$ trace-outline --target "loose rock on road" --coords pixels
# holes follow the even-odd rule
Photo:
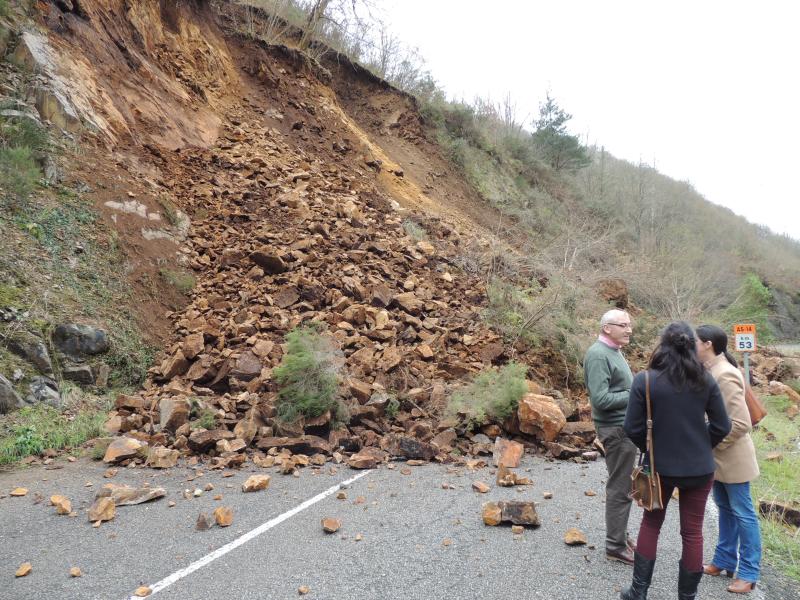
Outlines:
[[[467,598],[615,599],[630,577],[631,568],[605,560],[603,548],[603,462],[578,464],[525,456],[516,472],[534,483],[505,488],[495,484],[496,470],[433,465],[407,467],[402,463],[367,472],[340,494],[334,486],[360,473],[346,468],[304,469],[300,478],[273,473],[269,487],[257,493],[242,493],[242,483],[259,469],[245,469],[229,477],[213,471],[187,482],[197,471],[181,467],[164,472],[141,469],[120,469],[114,483],[165,488],[166,498],[145,504],[119,507],[116,518],[93,529],[84,516],[104,480],[105,467],[83,460],[56,470],[32,469],[0,474],[0,535],[6,544],[0,560],[0,597],[19,600],[50,598],[129,599],[138,587],[152,588],[154,598],[285,599],[303,596],[329,600]],[[674,599],[680,544],[675,507],[665,523],[650,599]],[[480,515],[484,502],[535,500],[541,527],[514,532],[510,526],[486,527]],[[768,571],[753,598],[798,599],[796,587]],[[286,518],[182,578],[176,576],[181,570],[282,515]],[[211,525],[207,532],[194,529],[199,513],[213,514],[221,505],[232,512],[232,526]],[[56,514],[54,507],[34,499],[58,494],[70,498],[77,517]],[[726,598],[725,580],[704,578],[698,598]],[[564,536],[573,528],[585,535],[586,545],[566,545]],[[709,557],[715,536],[713,515],[708,514],[706,553]],[[295,514],[286,514],[327,489],[328,495]],[[327,518],[342,523],[335,533],[326,534],[320,524]],[[185,489],[201,489],[211,483],[214,492],[184,497]],[[33,566],[25,577],[15,577],[16,570],[27,561]],[[26,496],[11,497],[8,492],[21,486],[31,490]],[[476,480],[490,487],[486,494],[472,489]],[[632,532],[638,528],[638,509],[633,509]],[[167,585],[155,591],[155,584],[167,580]],[[78,567],[81,577],[69,576]]]

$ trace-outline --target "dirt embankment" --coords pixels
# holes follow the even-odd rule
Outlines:
[[[45,31],[24,39],[30,60],[52,76],[54,110],[72,114],[95,133],[84,136],[84,152],[70,167],[70,178],[89,183],[90,195],[110,226],[115,227],[130,259],[132,284],[140,290],[142,321],[156,327],[166,346],[139,397],[121,399],[113,427],[152,442],[186,447],[186,435],[164,426],[164,405],[192,401],[217,412],[219,431],[229,431],[244,420],[254,426],[253,444],[279,434],[328,433],[330,417],[283,426],[274,421],[275,386],[271,371],[282,361],[284,334],[305,321],[325,322],[344,361],[345,395],[352,417],[350,429],[330,433],[356,447],[374,445],[384,433],[406,431],[426,442],[436,434],[439,414],[453,385],[486,367],[506,363],[515,352],[480,320],[486,294],[481,279],[459,269],[467,246],[488,247],[495,243],[488,232],[496,217],[457,176],[425,134],[414,100],[350,65],[329,63],[332,76],[289,48],[267,47],[226,29],[226,20],[206,2],[97,0],[78,3],[38,3]],[[196,283],[186,306],[165,302],[147,286],[153,274],[185,269]],[[519,355],[547,390],[560,369],[530,352]],[[384,414],[385,403],[368,401],[392,394],[405,400],[393,421]],[[567,400],[562,407],[571,419],[579,414]]]

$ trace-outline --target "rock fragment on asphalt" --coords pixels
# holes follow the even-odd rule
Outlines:
[[[71,501],[66,497],[62,495],[54,495],[50,497],[50,502],[52,506],[55,506],[56,510],[56,514],[61,515],[69,515],[72,511]]]
[[[269,486],[271,479],[270,475],[251,475],[242,485],[242,492],[253,492],[262,490],[266,490]]]
[[[585,534],[580,530],[576,528],[571,528],[564,534],[564,540],[565,544],[572,546],[584,545],[587,544],[587,539]]]
[[[322,526],[325,533],[331,534],[337,532],[341,527],[341,521],[337,519],[333,518],[322,518]]]
[[[519,466],[524,451],[524,447],[521,443],[498,437],[495,441],[493,449],[493,461],[496,466],[503,466],[511,468],[515,468]]]
[[[233,520],[233,512],[232,508],[225,506],[220,506],[214,510],[213,514],[215,519],[216,524],[221,527],[227,527],[231,525]]]
[[[482,516],[485,524],[491,526],[496,526],[503,522],[509,522],[516,525],[522,525],[534,527],[540,526],[540,520],[535,507],[535,503],[530,501],[501,501],[497,502],[488,502],[483,505],[482,510]]]
[[[102,497],[95,500],[88,512],[88,520],[94,523],[113,520],[115,516],[115,502],[109,497]]]
[[[472,488],[476,491],[480,493],[488,493],[491,488],[485,483],[480,481],[476,481],[472,483]]]

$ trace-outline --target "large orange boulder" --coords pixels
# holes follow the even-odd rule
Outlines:
[[[522,432],[533,436],[542,441],[554,441],[566,424],[566,419],[562,411],[552,398],[548,396],[528,393],[520,400],[518,410],[519,428]]]

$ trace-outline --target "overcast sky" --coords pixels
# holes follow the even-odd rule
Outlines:
[[[573,115],[572,131],[602,146],[616,156],[637,163],[640,158],[672,178],[689,181],[706,199],[800,241],[800,194],[797,187],[800,131],[800,4],[788,0],[730,1],[562,0],[558,1],[380,0],[392,31],[424,56],[433,75],[450,96],[470,100],[478,95],[498,100],[510,91],[523,113],[534,117],[548,87],[561,106]]]

